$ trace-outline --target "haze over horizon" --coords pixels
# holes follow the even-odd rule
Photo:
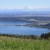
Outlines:
[[[15,9],[19,10],[17,9],[28,10],[48,10],[49,9],[50,11],[50,0],[0,0],[0,10],[7,10],[11,9],[14,10],[12,9],[17,10]]]

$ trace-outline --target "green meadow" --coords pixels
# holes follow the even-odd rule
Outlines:
[[[0,50],[50,50],[50,40],[46,40],[44,39],[40,40],[36,39],[37,40],[32,39],[28,39],[18,38],[10,37],[0,36]]]

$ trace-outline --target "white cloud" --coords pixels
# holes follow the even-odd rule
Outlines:
[[[0,9],[24,9],[24,7],[16,6],[14,7],[0,7]]]
[[[34,9],[32,10],[41,9],[50,9],[50,7],[46,6],[26,6],[27,9]],[[25,9],[25,8],[24,7],[24,9]]]
[[[30,5],[26,6],[22,6],[10,7],[0,7],[0,9],[30,9],[34,10],[43,9],[50,9],[50,7],[46,6],[33,6]]]

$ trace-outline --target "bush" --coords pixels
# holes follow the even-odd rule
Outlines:
[[[43,39],[49,39],[50,37],[50,32],[48,33],[44,33],[40,35],[40,38]]]

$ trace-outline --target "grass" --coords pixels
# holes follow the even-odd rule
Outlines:
[[[8,37],[0,36],[0,50],[50,50],[50,40],[46,40],[42,39],[44,40],[39,40],[27,39],[21,39],[23,38],[19,39],[21,38],[16,38]]]

